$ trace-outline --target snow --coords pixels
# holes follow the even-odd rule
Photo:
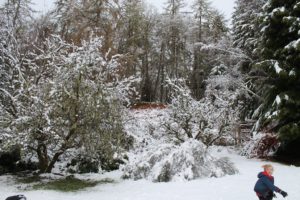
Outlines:
[[[256,177],[262,166],[266,162],[259,160],[251,160],[237,155],[230,150],[223,149],[217,153],[221,156],[229,156],[231,160],[235,163],[240,172],[239,174],[232,176],[226,176],[222,178],[213,178],[199,179],[187,182],[183,181],[164,183],[154,183],[150,181],[142,180],[137,181],[120,179],[121,172],[115,172],[102,175],[92,174],[84,175],[88,178],[98,179],[101,178],[112,178],[118,182],[103,185],[99,185],[93,188],[83,191],[66,193],[51,191],[24,191],[17,189],[13,183],[11,176],[4,176],[0,177],[0,199],[4,199],[10,195],[23,194],[30,200],[54,200],[68,199],[69,200],[80,200],[84,199],[95,200],[155,200],[197,200],[201,199],[206,200],[250,200],[257,199],[253,190],[254,184],[257,179]],[[294,199],[300,199],[300,168],[276,163],[272,163],[275,168],[275,182],[278,187],[288,192],[289,196],[285,200]],[[278,194],[278,200],[284,199]]]
[[[284,97],[284,99],[288,101],[289,100],[289,96],[285,94]]]
[[[163,146],[159,146],[154,152],[147,152],[144,156],[140,156],[124,168],[126,178],[127,177],[134,178],[135,180],[142,179],[152,180],[154,182],[166,182],[173,181],[192,180],[197,178],[214,177],[221,177],[228,174],[232,175],[238,172],[237,171],[229,160],[225,158],[217,159],[208,152],[204,144],[199,141],[190,139],[178,146],[167,144]]]
[[[263,33],[264,32],[269,28],[269,25],[262,27],[260,31],[261,32]]]
[[[295,70],[292,70],[289,72],[289,76],[296,76],[296,74]]]
[[[159,110],[154,109],[146,110],[134,110],[129,112],[125,129],[128,134],[135,138],[134,148],[128,153],[129,161],[122,168],[124,177],[128,178],[132,178],[136,180],[141,179],[146,179],[155,182],[164,182],[180,180],[190,180],[201,177],[221,177],[227,174],[235,174],[237,170],[234,167],[231,162],[224,158],[220,159],[215,158],[202,142],[195,140],[186,138],[182,144],[175,144],[179,142],[174,142],[173,132],[168,133],[169,129],[165,129],[169,124],[176,127],[176,130],[181,130],[180,126],[177,121],[172,121],[172,113],[171,115],[172,105],[168,105],[171,108]],[[192,132],[196,134],[200,130],[194,130],[194,127],[191,127]],[[195,109],[191,102],[188,103],[190,107]],[[190,113],[189,110],[185,110],[186,115]],[[185,132],[182,137],[184,139],[186,134]],[[195,123],[198,119],[194,119]]]
[[[272,13],[271,11],[271,16],[273,17],[275,15],[284,13],[286,11],[285,7],[282,7],[278,8],[273,9]]]
[[[295,40],[291,42],[287,45],[286,44],[285,49],[293,49],[300,50],[300,38],[297,40]]]
[[[276,61],[274,65],[274,68],[277,74],[279,74],[282,70],[282,68],[280,68],[279,63]]]
[[[300,8],[300,2],[296,3],[296,5],[292,8],[295,10]]]
[[[273,106],[274,104],[279,105],[281,104],[281,99],[279,95],[276,96]]]
[[[64,192],[45,190],[24,190],[26,185],[14,182],[15,177],[11,176],[0,176],[0,200],[12,195],[24,194],[28,200],[58,200],[64,199],[73,200],[80,200],[84,199],[95,200],[155,200],[197,200],[201,199],[206,200],[252,200],[257,198],[253,190],[257,175],[262,170],[261,166],[267,162],[255,159],[248,159],[239,155],[232,147],[209,147],[210,154],[217,159],[227,157],[232,162],[239,172],[233,175],[228,175],[217,178],[200,178],[190,181],[180,178],[168,183],[156,183],[151,180],[142,179],[137,181],[130,179],[122,179],[124,172],[120,170],[112,172],[100,174],[91,174],[75,175],[76,178],[87,180],[94,180],[113,179],[114,183],[100,184],[95,187],[75,192]],[[128,112],[127,126],[125,128],[135,139],[134,150],[128,154],[130,160],[136,158],[136,154],[143,154],[142,150],[146,152],[158,150],[158,146],[169,144],[165,142],[168,138],[162,137],[161,132],[164,130],[159,129],[159,125],[166,119],[167,110],[137,110]],[[272,163],[275,168],[276,185],[289,193],[288,199],[300,199],[300,168],[276,163]],[[54,179],[58,177],[46,174],[45,176]],[[277,194],[279,200],[284,198]],[[188,142],[182,145],[189,145]],[[187,156],[192,156],[188,152]],[[187,147],[182,149],[188,149]]]

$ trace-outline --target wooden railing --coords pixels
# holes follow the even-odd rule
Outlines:
[[[237,145],[242,144],[242,143],[250,140],[252,136],[252,131],[254,126],[256,122],[257,121],[250,120],[246,120],[248,121],[240,122],[237,126],[237,128],[235,137],[236,143]]]

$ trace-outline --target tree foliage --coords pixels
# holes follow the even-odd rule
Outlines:
[[[299,124],[300,116],[298,111],[300,103],[299,88],[300,84],[299,71],[300,52],[299,43],[299,31],[300,27],[299,22],[300,5],[298,1],[274,1],[268,1],[264,8],[263,17],[263,35],[261,38],[261,61],[256,65],[265,71],[266,77],[265,85],[264,89],[266,93],[263,113],[264,115],[265,122],[269,124],[271,129],[278,131],[282,140],[292,140],[298,138],[299,136],[300,125]]]

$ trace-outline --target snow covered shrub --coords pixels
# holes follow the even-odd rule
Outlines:
[[[204,129],[207,124],[207,122],[202,113],[199,101],[195,100],[191,95],[189,88],[185,85],[184,80],[168,80],[168,85],[171,90],[172,94],[172,103],[168,105],[168,111],[169,118],[163,123],[163,127],[167,133],[175,136],[178,141],[183,142],[189,138],[200,139]]]
[[[21,150],[19,147],[15,146],[16,147],[12,147],[9,151],[4,152],[0,152],[0,175],[2,175],[5,173],[12,173],[16,172],[17,164],[17,162],[21,160]]]
[[[109,83],[110,77],[108,73],[114,71],[118,66],[117,58],[109,60],[99,51],[102,44],[101,39],[95,38],[88,41],[84,41],[81,46],[74,46],[66,43],[58,36],[52,36],[43,43],[43,48],[38,48],[30,54],[26,61],[29,71],[24,78],[24,87],[18,96],[12,99],[12,105],[15,109],[15,116],[8,112],[1,113],[4,123],[1,124],[1,130],[7,130],[9,137],[5,144],[20,144],[25,152],[35,152],[39,162],[39,167],[41,172],[51,172],[56,162],[67,152],[72,149],[80,149],[91,158],[96,159],[101,155],[102,158],[113,159],[111,158],[123,148],[120,147],[126,143],[126,136],[123,130],[122,111],[123,106],[121,105],[119,96],[114,86]]]
[[[130,161],[123,169],[124,173],[123,178],[144,179],[148,179],[154,182],[166,182],[180,180],[192,180],[197,178],[212,177],[221,177],[225,175],[232,175],[238,172],[237,170],[231,162],[227,158],[216,159],[208,153],[205,145],[199,141],[190,139],[179,145],[167,144],[159,146],[153,151],[146,151],[137,159]]]
[[[271,157],[275,154],[278,149],[280,145],[280,143],[277,135],[268,133],[264,133],[260,132],[253,137],[252,140],[247,143],[244,147],[241,153],[241,155],[246,156],[250,158],[255,158],[253,157],[262,158],[267,158]]]
[[[139,102],[137,103],[136,103],[129,108],[131,109],[138,110],[153,109],[166,109],[167,107],[167,105],[161,103],[145,102]]]
[[[244,119],[243,110],[246,102],[250,97],[248,93],[248,90],[243,80],[243,77],[237,66],[230,68],[224,65],[220,65],[213,68],[211,73],[207,81],[206,80],[207,85],[205,93],[205,97],[201,101],[200,105],[208,124],[211,131],[209,132],[216,132],[219,137],[214,140],[215,143],[234,145],[235,141],[235,133],[236,133],[238,124]]]
[[[98,173],[100,168],[100,161],[99,161],[95,159],[91,159],[91,158],[79,155],[78,157],[72,159],[71,162],[66,165],[67,171],[67,172],[72,173]]]
[[[221,75],[210,75],[210,78],[207,82],[207,87],[204,98],[199,101],[195,100],[191,95],[189,88],[185,85],[184,80],[169,80],[168,84],[173,93],[171,103],[168,107],[168,111],[169,117],[163,125],[167,133],[174,135],[176,139],[182,142],[189,138],[193,138],[199,140],[208,146],[210,146],[216,143],[223,144],[234,144],[234,140],[233,138],[236,124],[239,120],[239,116],[241,108],[241,104],[239,101],[240,90],[238,89],[237,82],[231,82],[233,78],[231,74],[225,74]]]

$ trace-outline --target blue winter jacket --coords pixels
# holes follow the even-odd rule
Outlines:
[[[274,185],[274,177],[272,176],[267,175],[265,172],[262,172],[258,174],[258,176],[259,180],[257,181],[255,185],[254,190],[257,194],[259,196],[266,196],[270,193],[276,192],[280,193],[282,191],[279,188]]]

